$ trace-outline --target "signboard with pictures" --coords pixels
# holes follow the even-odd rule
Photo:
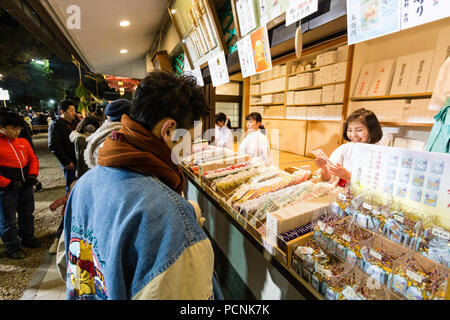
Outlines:
[[[211,80],[214,87],[216,87],[226,83],[230,82],[228,71],[227,64],[224,52],[222,50],[221,52],[215,55],[209,60],[208,61],[208,65],[211,77]]]
[[[206,65],[206,62],[214,55],[226,49],[223,38],[222,32],[215,8],[211,0],[171,0],[168,6],[169,14],[182,43],[181,44],[187,58],[193,69]]]

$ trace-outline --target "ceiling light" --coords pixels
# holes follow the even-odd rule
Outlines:
[[[173,14],[177,13],[176,12],[176,9],[172,9],[171,12]]]
[[[126,20],[124,20],[120,22],[120,26],[125,27],[129,26],[130,25],[130,21]]]
[[[128,53],[128,50],[127,49],[124,49],[120,50],[121,55],[122,54],[124,54]]]

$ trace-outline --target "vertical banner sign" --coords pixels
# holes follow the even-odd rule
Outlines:
[[[241,36],[242,37],[246,35],[251,31],[257,27],[256,22],[254,6],[252,0],[237,0],[236,3],[236,9],[238,17]]]
[[[243,38],[237,42],[238,51],[242,74],[244,78],[255,74],[269,70],[272,68],[269,39],[266,24],[249,35]]]
[[[371,39],[391,33],[395,32],[400,30],[401,4],[401,0],[361,0],[357,1],[353,0],[347,0],[347,9],[348,43],[349,45]]]
[[[373,191],[386,197],[391,197],[414,208],[421,209],[424,213],[448,216],[450,212],[450,171],[450,154],[420,151],[358,143],[354,152],[355,161],[352,170],[352,186]]]
[[[272,69],[272,62],[271,57],[269,40],[268,33],[266,25],[258,29],[251,34],[250,35],[251,43],[253,51],[253,57],[255,61],[255,69],[256,73],[263,72]]]
[[[0,100],[8,101],[10,100],[9,91],[7,90],[3,90],[1,87],[0,89]]]
[[[195,69],[193,71],[191,68],[189,62],[186,56],[184,58],[184,74],[192,76],[196,78],[197,84],[198,86],[203,87],[204,85],[204,83],[201,70],[200,67],[193,68]]]
[[[221,52],[213,56],[212,57],[208,62],[209,69],[213,86],[216,87],[223,84],[230,82],[229,77],[226,59],[223,51],[221,51]]]
[[[448,17],[450,16],[450,0],[402,0],[402,9],[401,30],[406,29],[433,21]]]
[[[318,9],[318,0],[290,0],[290,5],[286,13],[286,26],[287,26],[300,20],[305,17],[309,16],[311,14],[315,13]]]

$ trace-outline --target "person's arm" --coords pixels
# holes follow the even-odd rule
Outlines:
[[[31,145],[29,144],[28,140],[24,139],[25,144],[26,144],[29,169],[28,175],[37,177],[39,173],[39,161],[33,150]]]
[[[63,145],[63,136],[64,132],[61,129],[58,121],[54,121],[51,125],[49,129],[49,136],[48,145],[49,149],[56,157],[61,164],[66,167],[72,164],[72,168],[73,170],[73,165],[71,160],[69,156],[65,153]]]
[[[8,187],[9,183],[10,185],[11,180],[7,178],[0,175],[0,187],[4,188]]]

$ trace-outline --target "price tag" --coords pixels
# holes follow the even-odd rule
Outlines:
[[[382,255],[374,250],[372,249],[370,249],[369,253],[374,257],[379,260],[382,260]]]
[[[450,233],[440,228],[436,228],[436,227],[432,229],[432,234],[441,238],[448,240],[450,240]]]
[[[421,275],[417,274],[417,273],[412,271],[408,269],[406,271],[406,275],[410,278],[414,280],[419,283],[421,283],[423,279]]]
[[[325,227],[325,225],[322,221],[318,221],[318,225],[321,231],[324,231]]]
[[[327,226],[325,229],[325,231],[326,233],[331,235],[332,234],[334,230],[331,226]]]
[[[351,241],[350,237],[346,234],[342,234],[341,238],[342,236],[342,240],[343,239],[348,242],[350,243]]]
[[[234,200],[236,201],[240,199],[250,190],[250,186],[248,184],[244,184],[239,188],[233,197]]]
[[[345,201],[347,200],[345,199],[347,199],[345,195],[341,194],[338,195],[338,196],[340,200]]]
[[[395,220],[401,223],[404,223],[404,217],[396,214],[394,214],[393,217]]]
[[[363,203],[363,208],[368,209],[366,210],[371,210],[372,208],[372,206],[371,205],[367,203]]]
[[[273,247],[263,236],[262,240],[263,244],[263,247],[267,250],[269,254],[273,256]]]

